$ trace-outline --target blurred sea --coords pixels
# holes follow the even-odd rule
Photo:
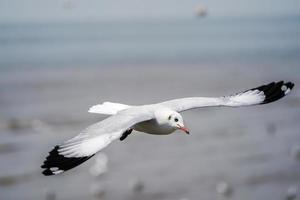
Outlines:
[[[225,63],[281,65],[288,61],[292,65],[299,64],[300,44],[300,17],[291,17],[263,18],[209,18],[201,19],[197,18],[150,20],[120,21],[69,23],[65,22],[8,24],[0,24],[0,68],[41,67],[90,66],[128,64],[196,64],[201,63],[208,64]]]
[[[150,200],[194,200],[198,199],[211,200],[226,199],[239,200],[268,199],[277,200],[290,199],[300,195],[300,89],[300,17],[262,18],[206,18],[202,19],[187,19],[91,22],[71,23],[44,23],[0,24],[0,200],[20,199],[24,200],[59,199]],[[192,96],[221,96],[234,93],[281,79],[295,82],[295,87],[290,95],[279,101],[268,105],[238,108],[204,108],[183,113],[185,122],[192,132],[189,136],[177,132],[168,136],[152,136],[135,132],[123,142],[116,141],[99,155],[80,166],[59,176],[46,177],[41,174],[40,166],[52,147],[74,136],[89,125],[102,120],[104,116],[86,113],[90,106],[106,101],[117,102],[134,105],[153,103],[174,98]]]

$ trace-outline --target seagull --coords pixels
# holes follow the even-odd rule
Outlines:
[[[109,116],[101,121],[90,126],[84,130],[78,135],[71,139],[61,144],[56,146],[50,151],[48,156],[41,167],[44,171],[42,173],[47,176],[60,174],[77,166],[88,160],[101,150],[109,145],[113,141],[119,139],[122,141],[128,137],[133,130],[150,134],[159,135],[167,135],[172,133],[178,129],[189,135],[189,130],[184,124],[183,118],[180,113],[192,109],[204,107],[222,106],[233,107],[247,106],[271,103],[280,99],[288,94],[295,85],[291,82],[278,81],[280,82],[274,82],[241,92],[233,95],[218,97],[195,97],[183,98],[166,101],[160,103],[137,106],[127,105],[118,103],[106,102],[93,106],[89,110],[90,113],[95,113],[107,115]]]

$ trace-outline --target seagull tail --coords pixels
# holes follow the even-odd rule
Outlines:
[[[86,161],[93,156],[94,156],[94,154],[90,156],[78,157],[66,157],[63,155],[59,154],[59,146],[55,146],[53,150],[49,152],[49,155],[44,162],[44,164],[40,167],[44,169],[44,170],[42,173],[46,176],[54,175],[59,174],[63,172],[71,169],[81,164]]]
[[[105,102],[104,103],[95,105],[89,108],[88,112],[91,113],[101,114],[108,115],[114,115],[118,113],[120,111],[131,107],[131,106],[119,103]]]

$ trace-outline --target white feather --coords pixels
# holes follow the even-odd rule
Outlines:
[[[216,98],[212,97],[192,97],[188,98],[176,99],[160,103],[163,105],[178,112],[180,112],[191,109],[195,108],[211,106],[226,106],[235,107],[244,106],[255,105],[259,104],[264,101],[265,97],[264,93],[258,90],[248,90],[248,91],[229,96],[220,97]]]
[[[223,105],[230,106],[241,106],[254,105],[260,103],[264,101],[265,97],[264,93],[258,90],[249,90],[249,91],[242,93],[240,93],[236,95],[228,97],[228,102],[227,102]]]
[[[59,149],[58,150],[59,154],[64,156],[67,157],[81,157],[90,156],[94,154],[104,148],[114,140],[118,138],[122,135],[121,131],[118,132],[100,135],[96,137],[92,138],[87,138],[83,139],[79,136],[78,139],[79,143],[75,143],[74,145],[61,145]],[[75,138],[73,140],[77,138],[75,136]],[[73,142],[72,140],[71,143]]]
[[[141,106],[137,108],[133,107],[130,109],[122,111],[115,115],[109,117],[104,120],[90,126],[81,133],[75,137],[67,141],[61,145],[59,145],[58,152],[59,154],[69,158],[74,157],[84,157],[91,156],[107,146],[113,141],[121,137],[124,132],[125,131],[137,123],[148,120],[152,119],[154,115],[154,107],[150,105],[148,106]]]
[[[118,113],[120,111],[131,107],[131,106],[123,104],[117,103],[107,102],[103,102],[105,103],[95,105],[89,108],[88,112],[91,113],[103,114],[108,115],[114,115]]]

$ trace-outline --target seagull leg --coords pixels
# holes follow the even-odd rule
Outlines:
[[[125,131],[120,138],[120,141],[122,141],[127,138],[128,134],[129,136],[133,130],[134,129],[129,129]]]

